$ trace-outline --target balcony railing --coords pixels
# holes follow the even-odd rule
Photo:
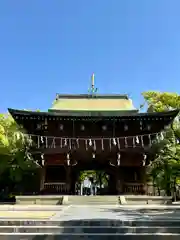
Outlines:
[[[44,191],[48,193],[52,193],[63,194],[67,194],[68,192],[68,184],[63,182],[64,183],[60,182],[62,183],[46,183],[48,182],[44,183]]]
[[[123,189],[125,194],[139,195],[140,194],[146,194],[145,187],[146,186],[142,183],[125,183],[124,185],[124,189]]]

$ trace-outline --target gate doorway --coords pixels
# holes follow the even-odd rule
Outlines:
[[[85,171],[80,171],[79,174],[76,184],[76,194],[79,195],[101,195],[108,194],[109,190],[108,188],[109,188],[110,175],[105,172],[106,171],[100,170],[83,170]]]
[[[91,160],[93,161],[85,162],[79,162],[76,166],[72,168],[71,175],[71,193],[74,195],[116,195],[117,193],[116,186],[117,172],[116,168],[112,167],[108,164],[104,164]]]

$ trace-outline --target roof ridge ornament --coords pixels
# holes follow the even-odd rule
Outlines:
[[[91,77],[91,86],[88,90],[89,93],[92,97],[96,92],[97,94],[98,88],[95,87],[95,74],[93,73]]]

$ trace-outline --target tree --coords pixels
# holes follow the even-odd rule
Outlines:
[[[148,107],[147,111],[150,112],[158,112],[170,110],[175,109],[180,109],[180,95],[179,95],[176,93],[163,92],[151,91],[146,91],[148,92],[143,92],[142,94],[145,100],[145,104],[146,102]]]
[[[171,195],[172,190],[176,191],[175,190],[178,179],[180,175],[180,147],[179,142],[180,132],[179,115],[176,119],[167,130],[165,138],[158,143],[153,144],[153,151],[155,154],[155,159],[151,164],[151,168],[150,172],[154,182],[159,189],[164,189],[167,195]],[[147,104],[148,109],[146,110],[149,112],[157,112],[171,110],[176,109],[180,107],[180,96],[175,93],[169,93],[165,92],[165,93],[149,91],[142,93]]]
[[[11,182],[11,185],[15,185],[16,183],[21,182],[23,176],[25,172],[32,168],[34,169],[36,165],[34,160],[31,155],[29,150],[32,144],[29,138],[24,133],[23,129],[17,125],[13,118],[8,114],[0,114],[0,180],[1,184],[3,181],[7,186],[7,182]]]
[[[167,135],[166,133],[166,138],[159,143],[157,145],[157,143],[153,146],[154,148],[155,158],[153,162],[152,160],[151,167],[151,173],[154,182],[158,188],[159,189],[164,189],[167,195],[171,195],[172,190],[176,188],[176,186],[177,180],[179,175],[180,177],[180,145],[176,143],[173,131],[168,130]]]
[[[107,178],[106,173],[106,172],[99,170],[86,170],[88,171],[84,171],[80,172],[79,179],[80,183],[81,181],[82,183],[87,176],[90,180],[93,180],[93,182],[95,185],[99,185],[101,189],[102,185],[107,186],[108,184],[109,179]]]

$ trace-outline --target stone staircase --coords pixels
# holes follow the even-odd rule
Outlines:
[[[96,195],[98,196],[68,196],[68,201],[67,201],[69,205],[115,205],[119,204],[119,200],[118,196],[100,196]]]
[[[172,220],[174,219],[163,221],[153,220],[142,220],[128,221],[108,220],[99,219],[95,220],[74,220],[65,222],[63,221],[48,221],[44,222],[40,221],[33,222],[35,221],[28,222],[21,223],[17,221],[10,224],[10,221],[1,223],[0,229],[0,239],[4,240],[10,238],[4,238],[1,234],[6,233],[13,234],[13,240],[16,236],[21,237],[16,239],[37,240],[51,240],[55,239],[64,240],[70,239],[71,240],[78,239],[106,240],[110,238],[112,239],[135,240],[175,240],[180,239],[180,220]]]

